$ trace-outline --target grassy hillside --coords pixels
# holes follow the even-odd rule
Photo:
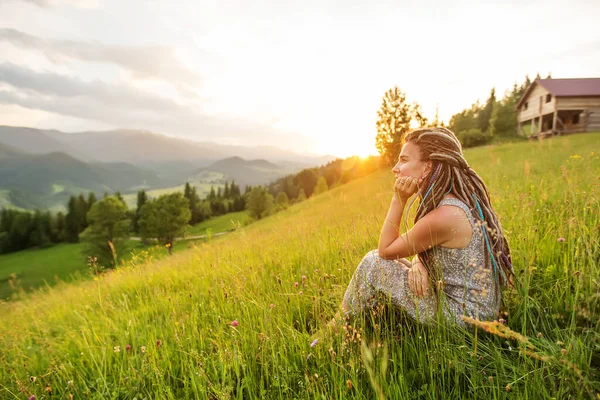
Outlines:
[[[334,313],[355,268],[365,253],[374,248],[391,196],[389,171],[354,181],[217,240],[157,262],[151,254],[134,259],[130,268],[123,268],[99,280],[53,289],[25,300],[0,306],[0,398],[49,398],[48,387],[56,398],[105,398],[365,398],[592,398],[600,394],[600,282],[599,235],[600,217],[600,133],[559,138],[542,142],[513,144],[469,150],[466,157],[487,182],[511,246],[518,278],[517,288],[507,293],[509,327],[524,336],[502,338],[479,331],[475,334],[451,328],[431,328],[375,319],[376,326],[350,325],[344,335],[310,346],[311,336]]]
[[[209,219],[191,227],[187,232],[187,236],[201,235],[205,235],[209,229],[213,233],[232,231],[236,226],[243,227],[250,221],[250,218],[247,211],[241,211],[239,212],[231,213]]]
[[[36,289],[53,286],[67,282],[73,282],[91,278],[91,268],[87,264],[86,255],[82,253],[83,247],[81,243],[64,243],[44,249],[31,249],[8,254],[0,255],[0,301],[19,298]],[[132,259],[151,256],[155,258],[161,258],[168,255],[168,250],[155,244],[145,245],[139,241],[131,240],[128,244],[127,251],[120,255],[120,262],[127,266]],[[194,241],[177,241],[174,246],[175,253],[197,246]]]

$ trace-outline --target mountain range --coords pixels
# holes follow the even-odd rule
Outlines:
[[[69,196],[92,191],[98,195],[119,191],[124,194],[143,189],[164,193],[170,189],[177,190],[187,181],[200,186],[199,194],[206,193],[211,185],[223,185],[225,181],[235,180],[240,186],[265,184],[284,175],[296,172],[307,167],[321,165],[333,160],[333,156],[307,156],[269,146],[246,147],[242,146],[227,146],[205,142],[199,142],[171,137],[147,131],[121,130],[97,132],[66,133],[58,131],[18,127],[0,126],[0,205],[28,209],[40,208],[57,210],[64,209]]]

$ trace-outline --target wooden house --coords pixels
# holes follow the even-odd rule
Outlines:
[[[517,104],[518,122],[518,134],[534,137],[563,133],[600,131],[600,78],[577,78],[573,79],[537,79],[529,86]]]

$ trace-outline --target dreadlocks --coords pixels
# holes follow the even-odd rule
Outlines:
[[[511,284],[514,276],[511,260],[510,250],[497,216],[491,204],[489,193],[483,181],[476,172],[472,169],[464,158],[460,142],[451,130],[441,127],[418,129],[410,132],[404,137],[404,142],[411,142],[419,146],[422,161],[432,161],[432,172],[419,190],[421,201],[415,218],[415,222],[436,208],[445,195],[451,192],[474,211],[474,216],[477,222],[477,229],[481,229],[484,240],[486,256],[490,258],[496,280],[500,287]],[[419,258],[430,273],[432,277],[436,276],[433,266],[433,249],[419,254]]]

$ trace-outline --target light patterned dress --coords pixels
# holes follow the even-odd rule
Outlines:
[[[436,311],[442,312],[445,320],[449,322],[455,321],[458,325],[466,326],[460,316],[464,315],[486,320],[496,319],[499,311],[499,291],[497,291],[490,260],[486,255],[484,248],[485,244],[480,224],[476,222],[469,207],[459,199],[450,198],[441,200],[439,206],[450,205],[463,209],[470,221],[473,233],[470,243],[465,248],[455,249],[438,246],[432,248],[434,264],[434,279],[427,294],[420,298],[413,295],[408,286],[407,274],[411,264],[407,259],[387,260],[379,257],[377,250],[369,252],[358,266],[344,296],[344,301],[350,310],[347,314],[357,314],[374,307],[384,298],[390,299],[393,305],[404,310],[418,322],[430,324],[436,320]],[[436,294],[432,287],[435,283],[439,289]]]

